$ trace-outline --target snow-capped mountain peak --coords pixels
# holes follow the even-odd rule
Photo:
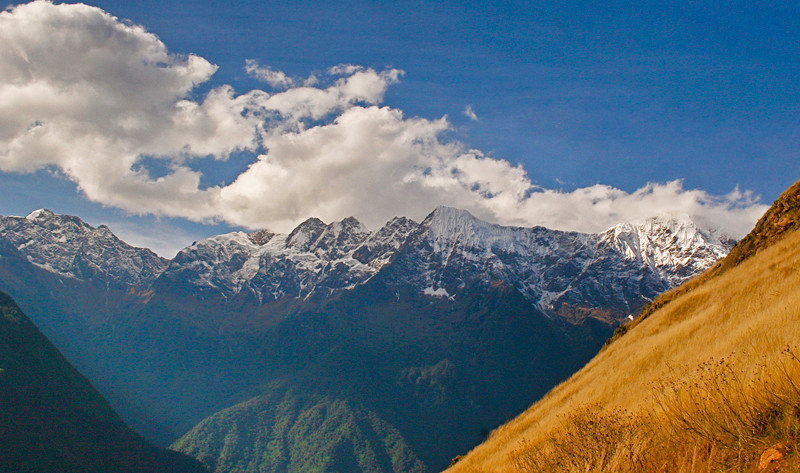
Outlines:
[[[57,214],[47,209],[39,209],[23,217],[0,217],[0,239],[4,240],[32,264],[60,276],[81,280],[89,280],[121,287],[134,287],[141,288],[147,286],[165,270],[168,261],[146,249],[133,247],[118,239],[107,226],[92,227],[77,217]]]
[[[286,245],[301,250],[307,250],[318,240],[328,227],[326,224],[317,218],[313,217],[301,223],[293,230],[288,235],[286,239]]]
[[[286,237],[286,246],[298,251],[311,252],[321,256],[325,253],[332,252],[331,257],[340,257],[348,253],[366,239],[369,235],[368,230],[356,219],[351,216],[343,220],[327,225],[320,220],[312,217],[299,225]]]
[[[502,226],[483,221],[475,217],[468,211],[449,207],[439,206],[420,224],[432,242],[436,251],[440,251],[446,248],[450,251],[455,246],[474,250],[489,249],[494,247],[510,249],[516,247],[515,242],[519,234],[519,228]]]
[[[443,206],[439,206],[423,220],[422,225],[428,228],[434,235],[451,237],[455,235],[459,235],[472,230],[476,227],[480,227],[491,224],[479,220],[466,210]]]
[[[30,221],[43,220],[51,219],[55,217],[55,214],[51,211],[47,209],[38,209],[28,214],[25,218]]]
[[[420,227],[420,224],[404,217],[395,217],[380,229],[373,233],[351,253],[353,258],[378,270],[390,262],[393,256],[405,242],[409,235]]]
[[[664,214],[633,222],[616,225],[601,234],[602,241],[619,251],[625,258],[639,262],[656,270],[665,278],[674,283],[681,282],[689,273],[693,274],[712,265],[719,259],[725,256],[733,243],[701,228],[686,214],[678,215]]]
[[[227,298],[245,291],[254,295],[261,301],[289,296],[307,297],[320,291],[326,294],[336,290],[351,288],[371,278],[397,250],[411,228],[402,221],[393,221],[377,232],[371,233],[355,218],[349,217],[328,225],[315,217],[304,221],[288,234],[274,234],[265,230],[248,234],[237,232],[204,239],[179,252],[164,275],[164,279],[186,281],[205,290],[219,291]]]

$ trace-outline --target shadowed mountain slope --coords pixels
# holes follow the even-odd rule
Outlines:
[[[78,472],[139,473],[152,472],[201,473],[206,471],[197,461],[178,453],[153,447],[124,424],[119,417],[83,376],[74,369],[19,309],[9,296],[0,292],[0,440],[0,471],[20,473]]]

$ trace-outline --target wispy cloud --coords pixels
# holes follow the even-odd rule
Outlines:
[[[463,113],[466,117],[473,121],[477,121],[479,120],[477,115],[474,110],[472,105],[467,105],[464,110]]]
[[[246,60],[245,70],[250,76],[268,84],[274,88],[279,89],[286,89],[296,85],[296,80],[288,76],[283,71],[276,71],[267,66],[260,66],[257,61],[250,59]]]
[[[408,118],[399,110],[381,105],[385,92],[403,73],[395,68],[380,71],[355,65],[334,66],[316,84],[298,80],[251,60],[245,65],[248,72],[270,84],[277,92],[254,90],[237,96],[229,86],[214,87],[201,101],[188,98],[197,85],[209,80],[217,67],[197,55],[172,55],[158,38],[141,27],[125,23],[95,7],[38,1],[0,13],[0,142],[0,171],[29,172],[44,168],[57,169],[76,183],[88,199],[135,213],[182,217],[196,221],[225,221],[237,225],[285,230],[312,215],[329,221],[353,214],[373,227],[398,214],[420,219],[438,203],[467,208],[480,217],[502,223],[597,232],[619,222],[665,212],[686,213],[741,236],[764,209],[749,193],[735,191],[726,196],[712,196],[701,190],[684,189],[680,181],[647,185],[632,193],[600,185],[564,192],[535,187],[524,169],[445,138],[452,125],[445,119]],[[230,184],[203,188],[197,160],[209,156],[223,161],[236,151],[252,152],[252,163]],[[151,176],[143,162],[162,159],[168,172]],[[470,106],[463,113],[478,118]]]

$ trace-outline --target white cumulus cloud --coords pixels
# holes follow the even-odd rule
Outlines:
[[[56,4],[41,0],[0,12],[0,171],[29,173],[43,168],[55,170],[74,182],[88,199],[135,213],[182,217],[197,221],[223,220],[243,227],[285,230],[312,215],[328,221],[354,215],[373,228],[398,214],[420,219],[438,204],[466,208],[480,217],[499,223],[596,232],[619,222],[667,212],[689,214],[708,226],[723,228],[736,237],[745,233],[764,209],[750,193],[737,191],[718,197],[699,190],[685,189],[680,181],[646,185],[633,193],[601,185],[564,192],[535,187],[524,169],[446,138],[451,127],[447,120],[406,117],[400,110],[381,105],[387,88],[399,80],[403,71],[389,69],[381,71],[350,64],[331,67],[322,79],[313,76],[302,81],[251,60],[244,65],[248,73],[272,86],[274,94],[259,89],[237,95],[229,85],[212,88],[201,100],[193,97],[197,85],[208,81],[217,67],[197,55],[172,55],[156,36],[92,6]],[[249,152],[253,161],[231,183],[205,186],[199,162],[210,157],[223,162],[236,152]],[[149,159],[163,163],[161,173],[148,171]],[[478,119],[470,106],[463,111],[470,119]]]

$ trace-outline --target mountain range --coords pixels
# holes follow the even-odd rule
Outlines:
[[[168,260],[120,241],[106,226],[93,227],[77,218],[39,209],[25,217],[0,217],[0,289],[10,293],[47,336],[92,381],[131,426],[155,442],[195,455],[214,471],[431,471],[446,466],[450,458],[478,443],[488,431],[514,415],[588,361],[616,327],[660,293],[709,268],[728,252],[734,242],[717,232],[701,229],[686,216],[662,216],[616,226],[596,235],[484,223],[465,211],[440,206],[419,223],[399,216],[376,231],[369,231],[353,217],[329,224],[311,218],[287,234],[234,232],[195,242]],[[313,460],[320,448],[327,456]]]

